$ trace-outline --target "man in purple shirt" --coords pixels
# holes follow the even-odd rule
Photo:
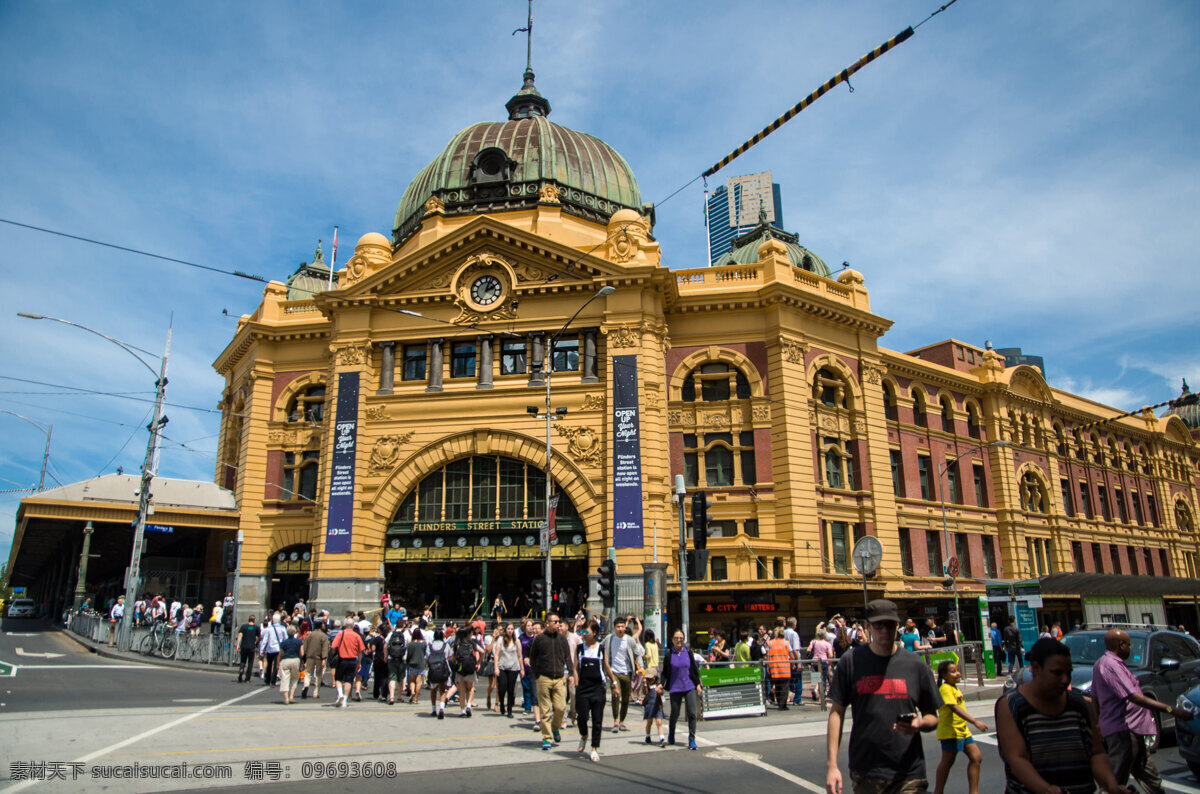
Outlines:
[[[1125,632],[1113,628],[1105,634],[1106,651],[1094,666],[1091,693],[1098,703],[1099,726],[1116,779],[1122,785],[1126,785],[1131,775],[1151,794],[1163,794],[1164,790],[1156,767],[1147,750],[1144,738],[1156,732],[1151,712],[1170,713],[1178,720],[1186,720],[1191,716],[1181,708],[1170,706],[1143,695],[1137,679],[1124,663],[1131,653],[1130,636]]]

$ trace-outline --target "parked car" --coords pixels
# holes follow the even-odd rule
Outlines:
[[[1178,723],[1176,727],[1176,735],[1179,755],[1184,759],[1193,775],[1200,778],[1200,686],[1196,686],[1179,696],[1176,705],[1193,714],[1196,718]]]
[[[33,618],[36,614],[36,607],[35,602],[31,599],[23,598],[19,598],[13,600],[8,609],[7,617],[12,618]]]
[[[1200,683],[1200,642],[1189,635],[1174,630],[1121,627],[1130,636],[1131,652],[1125,664],[1136,676],[1145,695],[1164,703],[1171,704]],[[1104,638],[1108,629],[1084,629],[1069,633],[1062,639],[1070,650],[1073,665],[1071,687],[1086,694],[1090,693],[1094,664],[1105,652]],[[1170,714],[1162,715],[1155,713],[1156,738],[1151,742],[1151,749],[1156,751],[1165,730],[1173,730],[1175,721]],[[1021,684],[1030,680],[1029,667],[1022,669]],[[1006,689],[1017,686],[1010,678],[1005,685]],[[1200,724],[1193,723],[1190,727],[1200,731]],[[1195,749],[1200,753],[1200,743]]]

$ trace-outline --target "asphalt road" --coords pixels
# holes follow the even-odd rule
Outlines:
[[[287,781],[295,791],[416,790],[428,794],[469,790],[532,793],[564,789],[727,793],[731,791],[824,791],[824,715],[812,706],[766,716],[701,722],[699,751],[646,746],[636,722],[631,733],[604,733],[599,764],[576,758],[577,731],[564,729],[562,745],[544,753],[527,717],[512,720],[478,709],[472,719],[432,720],[425,708],[364,702],[345,709],[330,708],[329,698],[283,707],[279,693],[258,683],[237,684],[232,670],[177,669],[103,658],[42,623],[5,620],[0,626],[0,664],[16,665],[0,682],[0,792],[23,790],[31,785],[24,777],[57,769],[65,779],[37,784],[46,791],[191,791],[246,788]],[[1171,792],[1200,793],[1200,786],[1181,762],[1174,746],[1163,747],[1155,758]],[[991,736],[978,736],[984,756],[981,792],[1003,791],[1003,770]],[[966,792],[965,763],[961,758],[951,775],[947,792]],[[923,737],[931,777],[940,753],[932,734]],[[968,701],[968,710],[991,723],[990,702]],[[191,779],[166,779],[154,776],[179,771],[185,763]],[[109,778],[133,767],[132,779]]]

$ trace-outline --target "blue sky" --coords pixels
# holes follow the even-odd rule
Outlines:
[[[897,323],[882,344],[905,351],[952,336],[980,345],[986,340],[1045,356],[1050,382],[1125,410],[1175,397],[1182,376],[1200,388],[1195,259],[1200,248],[1200,5],[1190,2],[992,2],[960,0],[907,41],[825,97],[709,182],[769,169],[782,187],[785,226],[834,267],[847,260],[865,276],[874,310]],[[524,1],[461,0],[453,5],[391,2],[0,2],[0,217],[226,269],[283,279],[340,225],[340,262],[367,231],[387,233],[409,180],[465,125],[500,118],[524,68]],[[939,2],[542,2],[535,9],[534,68],[555,122],[606,139],[632,164],[646,201],[659,202],[837,72],[938,6]],[[67,326],[16,318],[18,310],[62,317],[158,352],[173,322],[166,434],[159,475],[209,479],[214,471],[220,379],[210,367],[234,330],[234,318],[258,305],[262,285],[0,224],[3,269],[1,406],[54,428],[48,485],[141,466],[154,385],[149,372],[116,346]],[[20,492],[37,481],[45,432],[5,413],[0,416],[0,550],[6,557]],[[703,265],[702,187],[699,182],[658,208],[656,233],[671,268]],[[69,393],[64,386],[124,396]]]

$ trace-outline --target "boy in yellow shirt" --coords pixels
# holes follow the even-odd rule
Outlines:
[[[967,726],[968,721],[980,731],[988,731],[985,723],[970,716],[964,708],[964,698],[957,686],[962,677],[957,665],[948,659],[938,663],[937,682],[944,705],[939,710],[939,720],[936,734],[942,749],[942,756],[936,771],[934,794],[943,794],[947,778],[959,752],[965,753],[968,759],[967,777],[970,794],[978,794],[982,755]]]

